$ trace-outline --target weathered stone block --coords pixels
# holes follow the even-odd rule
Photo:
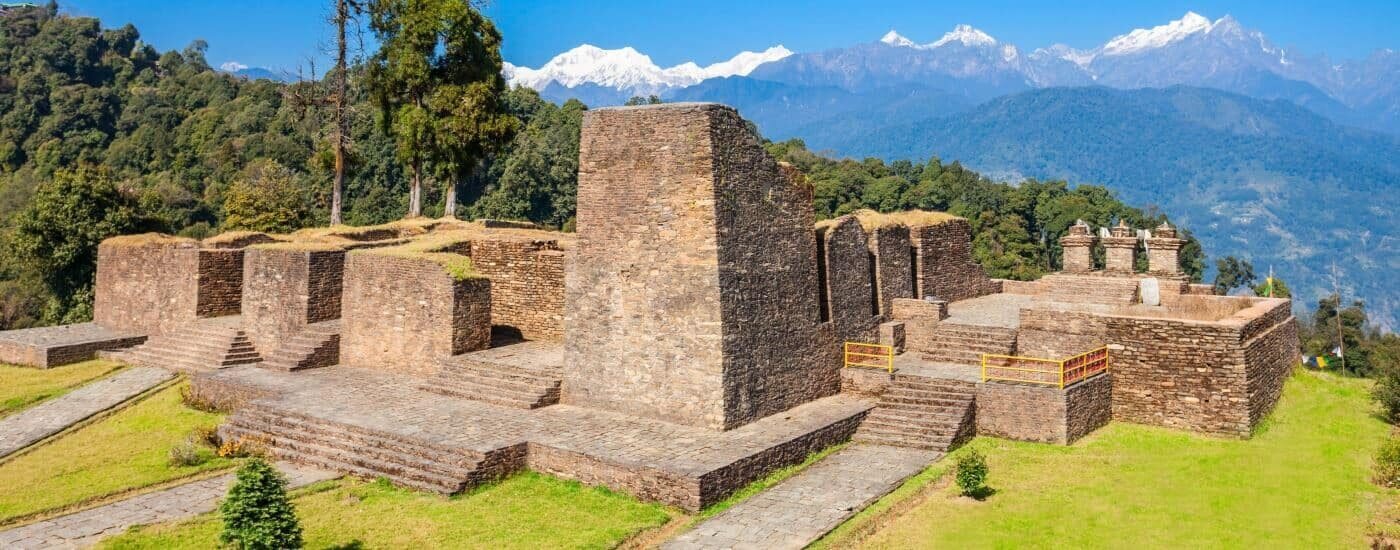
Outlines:
[[[257,245],[244,250],[242,325],[256,347],[265,352],[279,348],[285,340],[305,329],[308,324],[340,318],[342,297],[345,251],[336,247],[318,246],[294,247],[281,244]]]
[[[810,188],[782,170],[765,152],[734,109],[714,104],[670,104],[658,106],[600,109],[586,113],[581,139],[576,258],[566,277],[566,368],[563,401],[717,429],[732,428],[839,390],[839,350],[829,325],[820,325],[816,258]]]

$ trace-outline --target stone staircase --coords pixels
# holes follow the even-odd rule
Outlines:
[[[562,374],[553,369],[523,367],[486,361],[473,358],[470,353],[443,360],[435,374],[419,385],[419,389],[438,394],[469,399],[502,406],[525,409],[533,409],[559,403]]]
[[[304,330],[289,339],[278,348],[269,353],[259,366],[286,371],[292,371],[331,366],[339,363],[341,320],[332,320],[308,325]]]
[[[487,454],[443,445],[390,433],[276,409],[271,406],[254,402],[238,410],[218,431],[225,441],[239,439],[250,443],[276,458],[370,478],[384,477],[402,486],[442,494],[455,494],[471,486],[500,477],[523,466],[525,452],[523,444]]]
[[[881,397],[877,405],[865,418],[853,437],[856,442],[923,449],[946,452],[965,442],[975,434],[975,384],[971,382],[903,375],[896,375],[894,382]]]
[[[184,329],[159,336],[151,336],[144,344],[116,352],[106,352],[103,356],[139,366],[155,367],[189,373],[259,362],[260,356],[243,330],[235,323],[198,321]]]
[[[928,348],[917,350],[922,358],[929,361],[980,366],[982,354],[1010,355],[1015,351],[1017,330],[1003,327],[951,323],[945,321],[935,326],[928,341]]]

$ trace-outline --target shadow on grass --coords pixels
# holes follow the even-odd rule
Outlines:
[[[364,550],[365,546],[363,542],[357,539],[349,542],[328,547],[328,550]]]
[[[982,486],[982,487],[962,493],[963,495],[978,501],[983,501],[999,492],[995,489],[987,486]]]

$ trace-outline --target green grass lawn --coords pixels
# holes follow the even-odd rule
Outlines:
[[[106,375],[120,368],[121,364],[104,360],[94,360],[46,369],[40,369],[0,364],[0,417],[44,400],[58,396],[84,383]]]
[[[394,487],[387,483],[346,480],[327,483],[328,489],[308,492],[293,499],[303,529],[306,548],[611,548],[639,531],[667,523],[669,516],[661,506],[641,503],[628,496],[528,471],[463,495],[448,498]],[[104,548],[129,549],[204,549],[217,547],[222,524],[216,513],[183,522],[138,528],[103,542]]]
[[[190,409],[182,404],[179,390],[183,383],[162,390],[142,401],[5,463],[0,466],[0,523],[45,511],[69,506],[123,491],[147,486],[209,470],[230,466],[231,461],[210,456],[208,460],[196,466],[174,467],[168,465],[168,450],[183,441],[195,427],[216,425],[221,416]],[[205,449],[200,451],[212,455],[212,451]]]
[[[1354,548],[1367,545],[1367,521],[1397,494],[1368,482],[1372,457],[1390,428],[1374,416],[1366,381],[1300,371],[1288,383],[1280,405],[1251,441],[1224,440],[1161,428],[1115,423],[1070,447],[979,438],[969,446],[987,454],[991,473],[989,483],[997,492],[983,503],[953,495],[955,488],[939,488],[925,501],[892,519],[861,544],[872,547],[997,548],[1177,548],[1181,547]],[[844,546],[852,541],[844,538],[880,512],[933,480],[956,459],[956,452],[822,541],[823,545]]]

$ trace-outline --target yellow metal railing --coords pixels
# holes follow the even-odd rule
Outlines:
[[[1030,357],[988,354],[982,354],[982,378],[984,382],[989,380],[1018,382],[1054,386],[1062,389],[1094,375],[1108,370],[1109,364],[1107,346],[1060,360]]]
[[[880,369],[893,373],[893,346],[886,345],[854,342],[845,342],[843,351],[845,367],[871,368]]]

